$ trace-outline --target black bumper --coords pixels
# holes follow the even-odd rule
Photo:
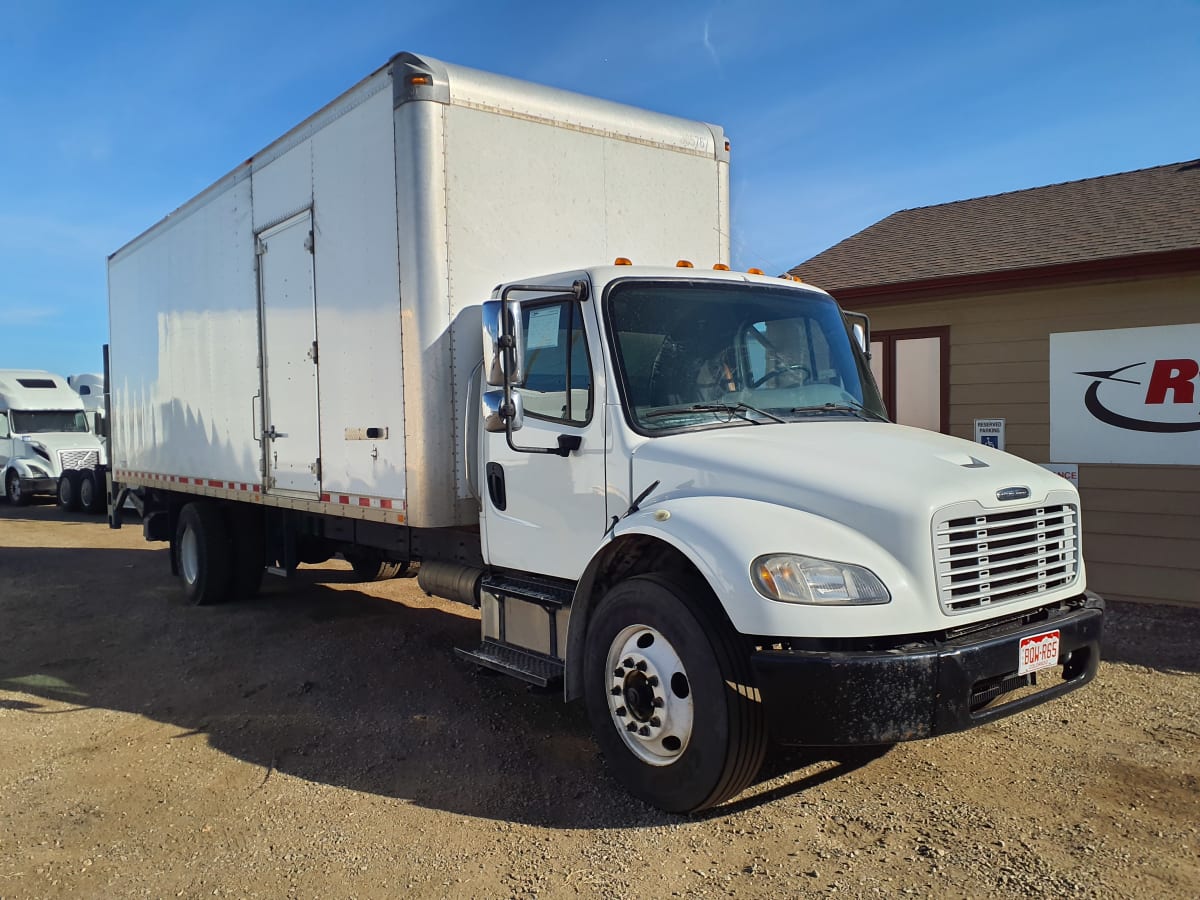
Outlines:
[[[751,656],[758,686],[774,738],[785,745],[822,747],[889,744],[960,731],[1031,707],[1083,686],[1095,676],[1099,664],[1104,602],[1099,596],[1089,593],[1080,607],[1054,611],[1037,622],[1003,624],[954,639],[912,643],[896,649],[863,651],[760,651]],[[1037,672],[1036,691],[1025,688],[1014,699],[1004,700],[1004,694],[1021,686],[1029,676],[1017,677],[1019,639],[1053,630],[1060,631],[1059,665]]]

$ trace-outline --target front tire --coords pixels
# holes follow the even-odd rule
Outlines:
[[[6,495],[10,503],[15,506],[25,506],[29,504],[31,499],[30,494],[22,489],[20,479],[16,471],[10,470],[7,476],[6,483]]]
[[[680,585],[661,576],[647,575],[621,582],[604,597],[588,627],[584,657],[584,688],[589,717],[597,739],[616,778],[635,796],[668,812],[696,812],[726,801],[753,783],[767,750],[767,727],[749,664],[749,650],[721,617],[705,607],[707,585]]]
[[[65,512],[77,511],[80,505],[79,494],[79,471],[75,469],[63,470],[58,483],[57,500],[59,508]]]
[[[201,501],[187,504],[180,513],[174,548],[186,600],[194,605],[207,605],[225,601],[229,597],[232,573],[232,548],[227,526],[219,508],[215,504]]]

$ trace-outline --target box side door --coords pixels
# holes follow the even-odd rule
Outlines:
[[[267,492],[292,496],[315,497],[320,493],[320,455],[318,385],[318,350],[315,310],[312,210],[307,210],[259,233],[257,240],[260,295],[260,325],[262,345],[263,433]]]

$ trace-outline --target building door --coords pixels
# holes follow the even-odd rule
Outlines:
[[[263,368],[263,435],[267,492],[302,497],[316,497],[320,490],[320,454],[317,371],[318,349],[316,332],[312,226],[311,211],[306,211],[259,234],[257,244],[260,292],[260,316]]]
[[[949,327],[876,332],[872,334],[872,351],[871,368],[890,416],[897,423],[948,433],[949,377]]]

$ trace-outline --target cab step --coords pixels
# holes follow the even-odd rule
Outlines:
[[[509,675],[543,688],[562,681],[564,668],[563,661],[540,654],[485,639],[477,651],[455,648],[455,652],[462,658],[480,666]]]

